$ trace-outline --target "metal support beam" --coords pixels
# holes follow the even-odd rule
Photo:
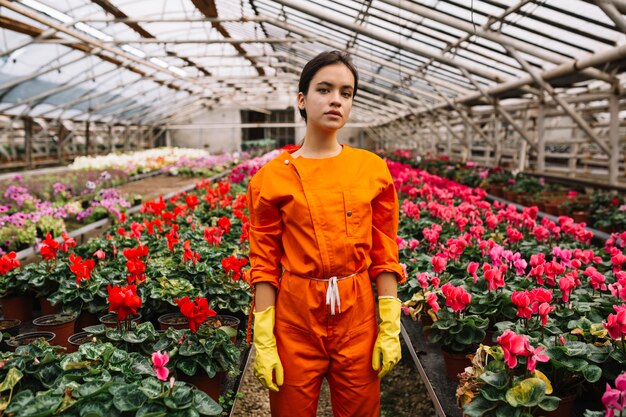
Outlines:
[[[32,119],[28,117],[24,117],[23,120],[25,134],[24,135],[25,157],[26,167],[31,168],[32,166],[32,141],[33,143],[32,128],[33,124]]]
[[[400,42],[400,39],[392,34],[371,28],[367,29],[348,20],[339,18],[320,8],[311,7],[311,5],[301,0],[275,0],[275,2],[285,6],[293,8],[301,12],[338,26],[360,33],[377,40],[412,52],[425,57],[432,58],[442,63],[455,67],[462,67],[472,73],[477,74],[485,78],[498,82],[510,80],[510,78],[502,74],[480,66],[460,62],[451,57],[444,56],[438,53],[435,53],[429,48],[424,47],[415,42]]]
[[[609,185],[617,185],[618,181],[619,167],[619,160],[621,155],[620,148],[619,121],[619,96],[614,93],[609,96],[610,110],[610,126],[609,130],[610,142],[609,165]]]
[[[308,37],[304,38],[265,38],[261,39],[257,38],[231,38],[209,39],[204,38],[174,39],[146,38],[138,38],[116,39],[108,41],[101,41],[101,45],[118,45],[141,44],[230,44],[255,43],[267,43],[271,44],[278,43],[306,43],[319,41],[319,37]],[[74,44],[75,40],[69,39],[55,38],[51,39],[38,41],[38,43],[67,44]],[[164,67],[159,67],[162,71]]]
[[[512,47],[518,50],[546,61],[556,64],[562,64],[568,61],[567,57],[555,53],[547,50],[510,37],[502,33],[480,28],[476,29],[472,23],[453,17],[450,15],[416,3],[399,0],[381,0],[382,2],[411,12],[419,16],[430,19],[462,31],[469,34],[473,34],[497,43],[505,47]],[[594,68],[580,70],[592,78],[600,79],[609,82],[615,81],[615,77]]]
[[[511,115],[504,109],[498,105],[494,105],[494,107],[498,113],[500,113],[507,121],[534,150],[536,150],[536,146],[525,130],[521,128]],[[469,72],[464,69],[460,68],[463,73],[474,85],[480,92],[488,103],[495,103],[495,99],[489,95],[482,85],[479,84]]]
[[[85,156],[87,156],[89,155],[90,143],[90,123],[88,120],[85,124]]]
[[[88,45],[100,48],[104,50],[133,62],[140,64],[153,69],[159,72],[165,73],[175,78],[194,84],[194,81],[188,77],[184,77],[179,74],[168,69],[155,64],[148,60],[140,58],[134,55],[113,47],[109,46],[98,40],[78,32],[43,16],[39,13],[34,12],[29,9],[8,0],[0,0],[0,6],[4,7],[47,26],[52,29],[66,34]]]
[[[606,144],[593,132],[593,130],[571,105],[561,98],[555,91],[550,84],[543,79],[538,71],[537,71],[513,48],[505,46],[507,50],[522,66],[533,78],[537,85],[545,90],[565,111],[580,127],[600,148],[605,153],[610,156],[610,151]]]
[[[626,33],[626,20],[617,8],[614,3],[608,0],[592,0],[615,24],[618,29],[625,33]]]
[[[545,171],[545,122],[544,118],[545,110],[545,105],[543,101],[541,101],[537,112],[536,123],[537,147],[537,172],[543,174]]]
[[[32,107],[32,103],[38,102],[52,95],[68,90],[77,86],[85,82],[90,80],[93,76],[91,74],[87,74],[77,81],[74,79],[70,80],[71,82],[66,83],[52,89],[16,102],[8,107],[2,109],[2,112],[6,112],[13,109],[23,105],[30,106]],[[97,75],[101,76],[120,70],[118,67],[114,67]]]

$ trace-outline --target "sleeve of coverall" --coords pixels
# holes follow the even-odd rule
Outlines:
[[[384,169],[384,186],[381,192],[372,202],[372,247],[370,253],[372,262],[369,268],[370,279],[375,280],[378,275],[382,272],[395,272],[398,282],[406,282],[403,269],[399,262],[398,248],[396,240],[399,218],[399,206],[398,199],[391,175],[388,168],[383,161]]]
[[[250,274],[250,283],[252,287],[259,282],[268,282],[278,289],[278,281],[283,269],[280,262],[282,254],[282,221],[279,209],[264,198],[259,187],[262,178],[258,175],[249,182],[247,197],[250,223],[249,234],[250,249],[249,256],[251,265]]]

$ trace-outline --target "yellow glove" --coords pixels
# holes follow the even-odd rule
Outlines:
[[[379,333],[373,351],[372,366],[375,371],[380,371],[377,377],[382,378],[401,360],[401,347],[399,338],[400,330],[400,321],[401,303],[399,299],[395,298],[379,298],[379,313],[381,320],[379,327]],[[381,367],[381,354],[382,356],[382,370]]]
[[[278,392],[278,386],[282,386],[284,379],[284,372],[277,350],[276,340],[274,335],[275,315],[275,307],[271,306],[261,312],[254,312],[254,345],[256,350],[256,354],[254,366],[254,374],[264,387],[274,391]],[[274,370],[276,375],[276,383],[273,382],[273,374]]]

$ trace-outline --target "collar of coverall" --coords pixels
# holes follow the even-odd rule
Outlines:
[[[292,157],[292,153],[298,150],[299,148],[289,150],[285,150],[279,157],[281,161],[285,159],[289,160],[290,162],[297,161],[307,160],[314,161],[331,160],[339,158],[344,156],[350,150],[350,146],[344,144],[340,144],[342,151],[336,155],[330,157],[324,158],[312,158],[300,156],[296,157]]]

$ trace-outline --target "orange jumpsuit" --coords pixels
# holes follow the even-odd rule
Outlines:
[[[380,415],[380,381],[372,367],[372,353],[378,330],[372,282],[382,271],[394,272],[400,281],[404,280],[403,270],[398,261],[397,233],[399,212],[397,196],[387,165],[381,158],[370,152],[343,145],[343,150],[337,155],[326,159],[294,158],[286,151],[260,169],[249,182],[248,199],[251,226],[249,232],[250,237],[251,285],[261,282],[268,282],[277,288],[275,334],[279,356],[284,369],[284,382],[278,393],[269,392],[273,417],[315,417],[322,379],[327,376],[331,392],[331,401],[335,417],[372,417]],[[327,304],[328,289],[330,277],[335,277],[340,302]]]

